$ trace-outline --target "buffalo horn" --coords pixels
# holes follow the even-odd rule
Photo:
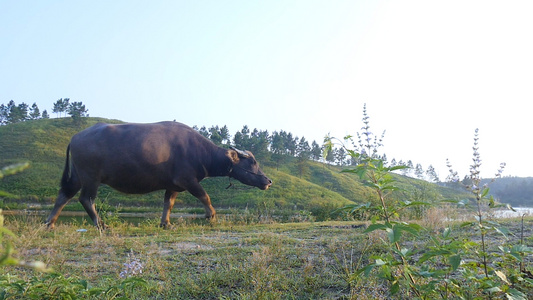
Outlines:
[[[245,158],[247,158],[251,156],[246,152],[238,149],[234,147],[231,147],[229,148],[237,152],[239,156],[241,156]]]

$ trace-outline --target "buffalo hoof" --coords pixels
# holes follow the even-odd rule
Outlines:
[[[214,225],[218,222],[217,221],[216,215],[212,215],[210,216],[206,216],[206,218],[205,218],[210,225]]]
[[[96,226],[99,231],[101,231],[108,230],[110,227],[103,223],[100,224]]]
[[[166,229],[164,230],[171,229],[171,224],[169,223],[162,223],[158,226],[161,228]]]

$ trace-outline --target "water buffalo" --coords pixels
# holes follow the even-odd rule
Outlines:
[[[79,200],[95,225],[100,228],[105,226],[95,210],[94,200],[100,184],[105,184],[121,192],[131,194],[143,194],[159,190],[165,190],[163,214],[161,220],[161,226],[166,227],[170,224],[169,216],[178,192],[188,191],[202,202],[206,211],[206,218],[215,218],[215,211],[211,204],[210,198],[200,184],[201,180],[207,177],[228,176],[236,179],[245,184],[265,190],[271,186],[272,182],[260,169],[252,153],[233,148],[227,149],[217,146],[192,128],[177,122],[162,122],[151,124],[124,124],[116,125],[99,123],[76,134],[72,138],[66,152],[66,161],[61,181],[61,187],[53,209],[45,223],[52,229],[62,209],[75,194],[81,189]]]

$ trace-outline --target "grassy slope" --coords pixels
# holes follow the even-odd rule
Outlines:
[[[102,121],[116,123],[120,121],[95,118],[89,118],[85,126],[74,127],[70,118],[61,119],[47,119],[23,122],[7,126],[0,126],[0,166],[23,161],[28,161],[32,164],[29,169],[17,175],[6,177],[0,184],[0,190],[6,190],[13,194],[24,197],[33,196],[41,198],[54,197],[58,190],[58,184],[64,164],[65,151],[71,136],[78,131]]]
[[[215,207],[254,207],[259,205],[305,209],[316,207],[337,207],[349,203],[366,201],[372,197],[372,191],[362,185],[355,176],[340,173],[341,169],[315,162],[310,162],[307,172],[301,178],[292,174],[299,174],[294,164],[289,162],[279,170],[265,166],[263,170],[275,181],[271,189],[265,192],[257,189],[249,189],[234,180],[235,188],[225,189],[229,184],[228,178],[210,178],[201,182],[210,195]],[[27,161],[31,162],[31,167],[22,173],[7,177],[0,181],[0,189],[19,196],[23,199],[29,199],[51,204],[57,193],[59,180],[63,169],[66,148],[71,136],[82,129],[93,125],[98,122],[119,123],[121,121],[96,118],[88,118],[84,126],[73,126],[71,118],[29,121],[0,127],[0,167],[16,162]],[[114,204],[119,203],[123,206],[140,205],[161,205],[163,192],[156,192],[143,196],[124,195],[104,186],[100,190],[99,196]],[[408,190],[414,185],[423,186],[438,198],[457,196],[449,190],[417,180],[398,177],[402,186]],[[183,193],[178,198],[177,205],[198,206],[197,200],[187,193]]]

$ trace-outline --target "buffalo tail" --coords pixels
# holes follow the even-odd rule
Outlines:
[[[64,193],[68,195],[75,194],[80,188],[80,187],[76,172],[74,165],[71,165],[70,158],[70,144],[68,144],[66,152],[66,158],[64,170],[62,175],[61,184],[61,188]],[[70,196],[71,197],[74,195]]]

